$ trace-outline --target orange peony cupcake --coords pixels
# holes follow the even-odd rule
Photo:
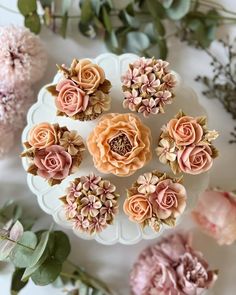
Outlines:
[[[151,158],[150,144],[151,140],[151,136],[150,129],[143,124],[137,116],[129,113],[127,114],[119,114],[111,113],[102,117],[98,124],[90,134],[87,140],[88,149],[93,158],[95,167],[102,173],[111,173],[120,176],[128,176],[134,173],[138,169],[142,168]]]

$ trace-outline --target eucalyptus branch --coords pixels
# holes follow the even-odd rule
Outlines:
[[[18,241],[16,241],[12,239],[7,236],[1,235],[0,233],[0,240],[6,240],[22,247],[31,251],[33,251],[36,249],[29,247],[28,246],[23,244]]]

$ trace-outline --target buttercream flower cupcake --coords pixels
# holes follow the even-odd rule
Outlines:
[[[91,173],[87,176],[83,176],[72,181],[66,191],[66,195],[60,198],[64,204],[65,217],[73,223],[74,228],[80,231],[91,235],[102,231],[109,225],[113,223],[115,217],[118,212],[118,195],[116,192],[116,187],[109,181]]]
[[[57,124],[52,124],[44,122],[34,126],[29,132],[28,141],[24,143],[26,149],[20,156],[29,158],[30,164],[27,172],[36,175],[40,176],[47,180],[50,185],[58,184],[69,175],[77,170],[82,160],[82,153],[85,149],[83,141],[80,135],[78,135],[76,131],[70,131],[65,127],[61,127]]]
[[[175,74],[169,70],[169,63],[160,59],[148,58],[141,57],[132,64],[129,64],[129,67],[125,74],[121,77],[123,93],[124,93],[123,107],[135,112],[142,113],[146,118],[151,114],[164,113],[164,109],[166,105],[171,104],[174,98],[174,88],[177,84],[177,80]]]
[[[182,178],[172,178],[164,173],[160,173],[156,171],[151,172],[139,176],[137,180],[127,192],[127,197],[123,206],[124,212],[128,215],[130,220],[137,223],[142,227],[149,226],[155,231],[159,231],[162,225],[166,224],[170,226],[175,226],[177,218],[185,211],[187,196],[186,190],[182,183]]]
[[[88,137],[87,142],[88,149],[93,158],[95,167],[102,173],[111,173],[120,176],[128,176],[134,173],[138,169],[142,168],[151,158],[150,144],[151,140],[151,136],[150,129],[142,123],[140,119],[135,115],[129,113],[127,114],[120,114],[110,113],[102,117],[97,125]]]
[[[194,175],[200,174],[209,170],[213,164],[213,159],[218,156],[218,152],[212,143],[219,135],[215,130],[211,131],[207,129],[205,117],[192,117],[186,115],[181,111],[162,128],[163,130],[160,136],[158,146],[156,150],[158,156],[161,163],[165,164],[169,164],[174,174],[181,172]]]
[[[50,85],[47,89],[55,98],[55,103],[57,110],[57,116],[65,116],[83,121],[86,120],[92,120],[96,118],[104,112],[110,109],[111,98],[109,94],[111,86],[110,81],[105,78],[105,72],[101,67],[87,59],[82,59],[80,60],[74,59],[69,69],[64,66],[58,66],[59,70],[63,75],[62,79],[55,85]]]

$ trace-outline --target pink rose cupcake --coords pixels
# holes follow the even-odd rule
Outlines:
[[[186,116],[181,110],[175,118],[170,120],[163,128],[156,151],[161,163],[165,164],[169,164],[174,174],[182,172],[194,175],[208,171],[213,166],[213,159],[217,157],[218,153],[212,143],[218,136],[218,132],[208,130],[206,124],[206,117],[196,117]]]
[[[59,71],[63,73],[63,78],[55,85],[50,85],[47,89],[55,98],[55,103],[57,110],[57,115],[61,116],[65,116],[83,121],[86,120],[92,120],[96,118],[104,112],[109,110],[110,108],[111,99],[109,93],[111,86],[110,81],[105,78],[105,74],[102,68],[96,64],[92,63],[90,60],[84,59],[78,60],[74,59],[69,69],[63,66],[59,66]]]
[[[130,220],[139,224],[143,227],[147,226],[151,226],[154,231],[159,231],[162,225],[165,224],[171,226],[175,226],[177,218],[184,212],[186,205],[187,195],[185,187],[181,183],[181,179],[172,178],[164,173],[161,173],[154,171],[139,176],[137,180],[128,191],[128,194],[123,206],[124,212],[128,215]]]
[[[40,176],[47,180],[50,185],[58,184],[69,175],[77,170],[82,160],[82,152],[85,148],[83,141],[80,135],[78,135],[76,131],[70,131],[65,127],[61,127],[57,124],[51,124],[46,122],[35,125],[30,131],[29,134],[28,141],[24,143],[26,149],[20,156],[29,158],[31,163],[28,169],[28,173]]]

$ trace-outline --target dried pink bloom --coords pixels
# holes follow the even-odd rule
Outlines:
[[[174,75],[170,73],[166,74],[163,78],[164,84],[166,89],[175,87],[177,83],[177,81],[175,75]]]
[[[92,195],[88,195],[87,197],[83,197],[81,200],[81,207],[82,205],[81,213],[84,217],[85,216],[91,215],[91,217],[95,217],[99,214],[99,210],[102,206],[102,204],[100,200],[96,196]]]
[[[43,77],[46,68],[47,62],[47,55],[45,50],[39,38],[32,33],[27,29],[23,27],[12,26],[0,27],[0,45],[1,43],[0,52],[0,80],[13,85],[22,85],[22,82],[26,82],[32,84],[39,80]]]
[[[144,117],[148,117],[151,114],[157,114],[159,112],[159,108],[157,107],[156,102],[153,98],[149,99],[151,100],[147,99],[142,100],[142,104],[139,108],[138,111],[139,113],[143,113]]]
[[[137,106],[141,103],[142,99],[143,98],[139,96],[139,92],[135,89],[131,89],[133,90],[131,92],[127,91],[124,92],[125,98],[123,102],[123,106],[124,108],[128,108],[132,111],[135,111]]]
[[[209,270],[207,262],[203,257],[202,253],[198,252],[193,249],[188,236],[181,234],[172,234],[161,240],[156,244],[145,249],[140,255],[132,270],[130,278],[130,282],[132,293],[134,295],[200,295],[213,286],[217,278],[216,271]]]
[[[138,192],[143,194],[148,193],[154,193],[156,189],[156,185],[158,182],[159,178],[155,175],[149,172],[150,173],[144,173],[144,174],[139,176],[137,180],[138,185],[139,183]]]
[[[101,180],[101,177],[99,176],[95,176],[94,173],[90,173],[90,175],[88,176],[82,176],[81,178],[81,182],[83,185],[83,189],[87,190],[91,189],[92,190],[96,190],[98,188],[98,184]]]

